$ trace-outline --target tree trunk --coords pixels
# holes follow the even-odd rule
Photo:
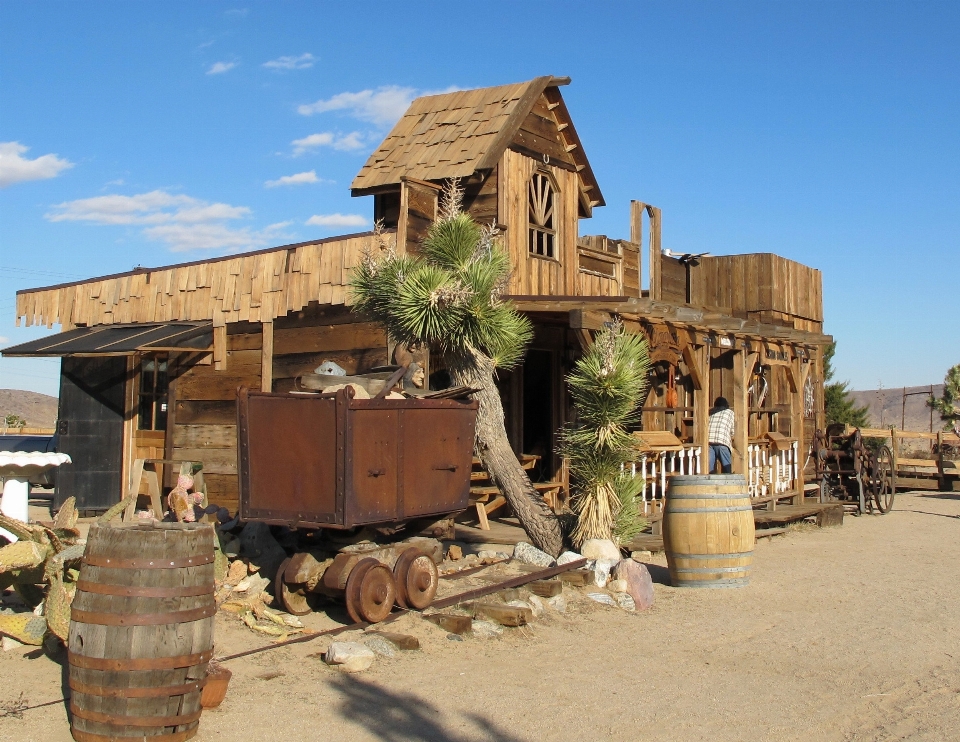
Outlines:
[[[475,444],[477,453],[493,482],[502,492],[534,546],[556,557],[564,544],[559,520],[533,487],[527,474],[520,464],[506,436],[503,407],[493,376],[493,362],[479,351],[472,351],[468,356],[451,360],[449,370],[454,384],[480,389],[474,396],[479,402]]]

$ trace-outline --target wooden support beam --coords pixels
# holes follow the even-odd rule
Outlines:
[[[576,337],[581,349],[582,353],[586,354],[593,345],[593,337],[590,330],[580,328],[582,329],[575,330]]]
[[[273,371],[274,326],[272,321],[262,323],[262,340],[261,363],[261,391],[266,392],[272,392]]]
[[[609,312],[580,309],[575,309],[570,311],[569,316],[569,326],[573,329],[599,330],[603,328],[604,324],[612,320],[612,316]]]
[[[689,373],[695,390],[700,390],[704,389],[705,381],[705,376],[700,361],[695,354],[694,348],[689,345],[685,345],[682,350],[682,356]]]
[[[688,363],[688,367],[696,366],[703,370],[700,387],[695,385],[693,402],[694,410],[694,427],[693,431],[694,443],[701,447],[701,473],[708,473],[709,457],[709,414],[711,403],[710,374],[709,368],[710,348],[705,346],[692,348],[688,346],[684,350],[685,354],[689,350],[693,363]]]
[[[646,209],[650,217],[649,236],[650,245],[649,249],[650,257],[650,275],[649,296],[651,300],[659,300],[662,294],[661,279],[661,237],[662,231],[661,212],[659,208],[647,205]]]
[[[213,345],[214,367],[216,371],[227,371],[227,334],[225,325],[213,326]]]

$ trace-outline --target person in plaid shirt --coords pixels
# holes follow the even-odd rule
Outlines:
[[[718,397],[715,401],[714,407],[709,417],[709,474],[714,472],[716,462],[719,458],[722,473],[731,473],[732,458],[731,453],[735,421],[734,413],[729,407],[728,401],[723,397]]]

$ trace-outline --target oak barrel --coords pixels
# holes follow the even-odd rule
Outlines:
[[[755,540],[754,518],[748,489],[743,475],[676,476],[671,479],[667,490],[663,516],[663,538],[672,584],[677,587],[731,588],[748,584]]]
[[[152,742],[180,742],[196,735],[201,711],[201,694],[212,654],[215,608],[214,594],[214,527],[205,524],[155,523],[127,527],[91,526],[72,605],[68,647],[71,729],[76,742],[103,742],[121,740],[148,740]]]

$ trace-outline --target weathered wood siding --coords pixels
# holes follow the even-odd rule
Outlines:
[[[242,321],[269,321],[305,307],[311,302],[338,305],[349,303],[348,283],[350,271],[358,262],[369,241],[369,235],[352,235],[242,255],[141,271],[45,289],[17,292],[17,322],[29,325],[63,325],[64,329],[85,325],[183,320],[212,320],[215,326]]]
[[[173,419],[170,427],[170,458],[203,462],[209,501],[236,512],[238,505],[236,409],[237,390],[241,385],[258,391],[261,387],[262,338],[260,326],[251,322],[227,326],[228,348],[226,370],[216,371],[213,365],[188,365],[180,367],[173,385]],[[355,315],[344,307],[311,307],[275,321],[272,390],[276,392],[294,391],[299,376],[310,373],[325,360],[335,361],[350,374],[365,372],[388,361],[387,338],[382,328]]]
[[[500,219],[507,228],[502,240],[510,254],[514,270],[508,293],[527,295],[572,295],[576,293],[577,262],[576,249],[578,233],[578,193],[579,185],[576,173],[557,167],[546,165],[508,148],[500,162],[499,207]],[[528,193],[530,178],[539,169],[547,171],[554,177],[557,187],[556,221],[557,225],[556,258],[548,258],[530,254],[528,246],[528,232],[529,218]]]

